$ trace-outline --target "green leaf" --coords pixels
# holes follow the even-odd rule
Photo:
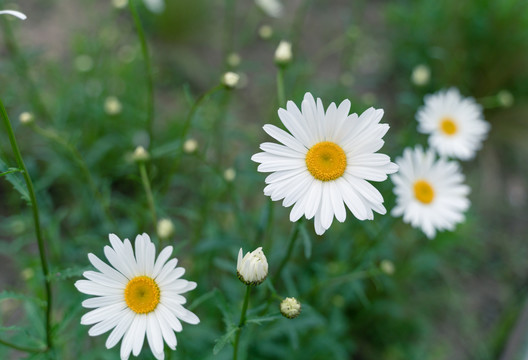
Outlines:
[[[249,319],[245,322],[248,323],[254,323],[258,325],[260,325],[265,322],[269,322],[277,320],[282,318],[282,316],[278,314],[276,315],[274,315],[261,317]]]
[[[90,267],[85,266],[83,267],[72,267],[61,270],[56,271],[52,271],[48,276],[48,279],[51,281],[63,280],[77,277],[81,277],[83,273],[84,272],[91,269]]]
[[[23,170],[22,169],[14,168],[8,168],[8,170],[0,173],[0,177],[6,175],[17,172],[23,172]]]
[[[303,222],[300,227],[300,231],[302,239],[303,239],[304,251],[306,259],[307,259],[311,258],[312,250],[312,244],[310,235],[307,230],[305,225]]]
[[[237,330],[239,330],[239,327],[232,327],[221,337],[215,341],[215,345],[213,349],[213,351],[214,355],[218,354],[227,343],[232,340],[232,339],[235,335]]]
[[[0,301],[6,299],[10,299],[27,301],[32,302],[39,306],[44,307],[45,307],[46,303],[44,300],[34,297],[9,291],[4,291],[0,292]]]
[[[10,182],[13,186],[15,190],[19,192],[22,197],[22,199],[29,203],[30,203],[30,200],[27,188],[25,182],[21,178],[18,173],[23,171],[9,171],[14,168],[8,168],[6,164],[0,159],[0,171],[4,170],[1,174],[6,176],[6,180]],[[21,169],[16,169],[19,170]]]

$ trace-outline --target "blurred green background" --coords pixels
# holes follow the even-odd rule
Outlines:
[[[230,318],[237,322],[244,289],[235,276],[236,255],[241,246],[246,252],[263,245],[272,272],[282,257],[291,228],[287,210],[275,203],[273,234],[260,238],[265,221],[264,177],[249,159],[267,137],[260,127],[266,123],[278,124],[274,51],[281,39],[292,41],[294,58],[285,71],[285,95],[298,104],[307,90],[326,104],[350,99],[354,113],[372,106],[385,109],[384,121],[391,126],[382,152],[399,157],[405,146],[426,145],[426,136],[417,134],[414,116],[425,94],[452,86],[481,103],[492,130],[474,161],[463,164],[472,203],[465,223],[429,242],[423,234],[389,215],[377,216],[373,222],[359,222],[349,213],[345,224],[335,222],[322,238],[315,235],[308,221],[280,284],[273,284],[283,296],[296,296],[303,304],[303,313],[295,320],[281,319],[243,328],[242,359],[448,359],[505,360],[526,359],[528,338],[526,319],[519,322],[528,292],[527,192],[528,157],[528,2],[516,0],[327,1],[307,0],[284,1],[283,15],[271,18],[251,0],[167,0],[164,13],[153,14],[137,1],[151,53],[155,90],[154,137],[149,139],[145,126],[147,88],[140,46],[128,8],[116,8],[110,0],[26,0],[15,2],[0,1],[1,9],[19,9],[29,16],[24,22],[4,16],[0,20],[0,95],[7,108],[25,160],[36,187],[54,280],[55,306],[53,316],[58,359],[115,359],[118,350],[104,349],[105,335],[90,339],[87,327],[79,325],[82,298],[72,285],[88,267],[87,252],[101,256],[109,231],[128,239],[141,232],[155,234],[138,170],[130,156],[137,145],[150,146],[149,174],[159,217],[171,218],[177,229],[171,241],[186,272],[185,278],[198,282],[198,288],[186,296],[194,312],[202,319],[199,326],[184,326],[173,359],[231,359],[232,347],[226,346],[214,355],[215,340],[223,335]],[[0,177],[0,320],[0,337],[24,344],[40,344],[43,338],[41,278],[30,210],[17,189],[21,176]],[[198,100],[188,137],[198,140],[198,150],[190,155],[181,151],[183,125]],[[16,164],[4,129],[0,130],[0,172]],[[261,313],[270,293],[265,282],[252,293],[250,316]],[[228,69],[242,75],[238,89],[217,88],[222,75]],[[382,191],[389,211],[394,204],[390,180],[375,186]],[[21,125],[17,117],[24,112],[33,112],[38,129]],[[0,358],[45,358],[14,352],[0,345]],[[394,263],[393,275],[379,269],[383,259]],[[237,171],[234,181],[226,180],[222,173],[230,167]],[[429,73],[428,81],[416,82],[416,70]],[[264,39],[259,33],[266,24],[273,33]],[[149,348],[139,358],[150,359]],[[122,105],[117,112],[114,98]]]

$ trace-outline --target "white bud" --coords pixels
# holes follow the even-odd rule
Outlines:
[[[380,268],[385,274],[389,275],[393,275],[395,271],[395,267],[392,261],[388,260],[385,259],[380,262]]]
[[[196,151],[198,147],[198,143],[195,139],[191,138],[184,142],[183,148],[184,152],[189,154],[192,153]]]
[[[134,161],[139,162],[147,161],[149,159],[149,155],[148,153],[143,146],[137,146],[135,150],[132,157]]]
[[[420,64],[415,67],[412,72],[411,79],[413,83],[417,86],[421,86],[425,85],[429,82],[430,78],[430,71],[429,67],[423,64]]]
[[[115,115],[119,114],[122,110],[122,105],[118,98],[114,96],[110,96],[105,99],[104,108],[105,112],[109,115]]]
[[[112,0],[112,5],[117,9],[121,9],[127,6],[128,4],[128,0]]]
[[[505,90],[501,90],[497,95],[497,99],[499,103],[502,107],[508,107],[512,106],[514,102],[514,98],[510,91]]]
[[[160,239],[167,239],[174,234],[175,228],[173,222],[169,219],[166,218],[159,220],[157,226],[157,233]]]
[[[242,255],[243,254],[242,247],[239,251],[237,265],[237,275],[239,279],[247,285],[257,285],[263,282],[267,276],[268,272],[268,263],[266,258],[262,250],[262,247],[257,248],[257,249],[250,253],[248,252],[243,258]]]
[[[259,27],[258,33],[261,38],[266,40],[272,37],[273,33],[273,28],[269,25],[263,25]]]
[[[19,116],[19,120],[22,124],[26,125],[30,124],[34,122],[34,116],[32,113],[28,112],[22,112]]]
[[[278,18],[282,16],[283,12],[283,5],[280,1],[276,0],[255,0],[255,2],[268,16]]]
[[[232,88],[236,87],[240,79],[240,77],[237,73],[231,72],[226,72],[222,77],[222,84],[228,88]]]
[[[296,318],[300,313],[301,311],[301,304],[296,298],[292,297],[286,297],[280,304],[280,311],[282,315],[290,319]]]
[[[226,61],[228,65],[232,67],[236,67],[239,65],[240,65],[241,60],[240,56],[236,53],[230,53],[227,57]]]
[[[292,54],[291,43],[287,41],[282,40],[279,44],[275,52],[275,62],[279,65],[285,65],[291,62],[292,58]]]
[[[236,176],[236,172],[233,168],[229,168],[225,170],[223,174],[224,178],[227,182],[231,182],[235,180]]]

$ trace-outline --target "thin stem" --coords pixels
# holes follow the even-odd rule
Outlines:
[[[44,276],[44,282],[46,298],[46,313],[45,318],[46,336],[47,350],[51,349],[53,344],[51,334],[51,320],[52,298],[51,286],[49,278],[49,268],[46,256],[44,241],[41,231],[40,224],[39,209],[38,211],[37,201],[34,190],[33,184],[28,172],[17,144],[15,136],[5,108],[2,101],[0,99],[0,111],[7,130],[12,149],[19,167],[23,170],[23,174],[26,184],[31,204],[40,258],[42,272]]]
[[[181,143],[181,147],[183,147],[184,140],[190,128],[191,123],[195,113],[199,107],[199,105],[211,95],[215,92],[223,87],[220,83],[204,93],[195,101],[190,110],[187,116],[180,135]]]
[[[39,348],[37,349],[23,346],[11,343],[4,340],[0,339],[0,344],[4,345],[5,346],[10,347],[14,349],[30,353],[39,353],[44,352],[48,349],[44,348]]]
[[[74,161],[85,177],[92,192],[102,208],[107,220],[112,224],[115,225],[115,221],[110,211],[108,203],[98,189],[92,176],[91,173],[82,157],[76,147],[75,147],[63,137],[55,131],[42,128],[33,123],[31,126],[35,132],[46,138],[59,144],[69,151]]]
[[[147,173],[145,162],[142,161],[138,163],[141,177],[143,185],[147,198],[149,208],[151,213],[154,229],[156,229],[157,223],[157,217],[154,200],[149,179]]]
[[[278,66],[277,73],[277,92],[279,108],[285,106],[286,101],[285,98],[284,77],[284,66]]]
[[[302,221],[300,220],[296,222],[296,223],[289,240],[289,244],[288,249],[286,254],[282,260],[278,268],[278,269],[273,278],[273,284],[276,284],[277,281],[280,277],[280,275],[283,269],[290,258],[294,247],[295,241],[297,239],[300,229]]]
[[[137,33],[141,46],[142,53],[144,60],[144,65],[147,88],[147,118],[146,125],[149,138],[149,149],[153,141],[153,132],[154,110],[154,95],[153,76],[150,56],[145,34],[144,30],[142,25],[136,8],[134,4],[134,0],[129,0],[128,2],[130,11],[133,18]]]
[[[248,285],[246,287],[246,291],[240,319],[237,332],[234,343],[234,347],[233,360],[236,360],[238,355],[238,346],[242,327],[245,325],[246,319],[246,315],[248,307],[251,288],[251,287],[252,286]]]

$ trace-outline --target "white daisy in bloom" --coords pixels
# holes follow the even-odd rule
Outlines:
[[[83,307],[94,309],[81,317],[81,325],[93,325],[89,330],[89,335],[96,336],[112,330],[106,341],[106,348],[113,348],[122,338],[120,355],[121,359],[128,359],[131,351],[135,357],[141,352],[146,334],[149,346],[156,359],[164,359],[164,340],[173,351],[178,343],[174,331],[178,332],[182,330],[181,320],[190,324],[199,324],[199,318],[193,313],[182,306],[187,301],[181,294],[188,292],[196,287],[196,282],[180,279],[186,269],[177,266],[177,259],[168,260],[173,250],[172,246],[165,247],[156,259],[156,248],[147,234],[137,236],[135,242],[135,254],[129,239],[122,241],[114,234],[109,234],[111,246],[105,246],[104,252],[110,266],[91,253],[87,257],[98,271],[86,271],[83,275],[87,280],[79,280],[74,284],[80,292],[95,296],[82,302]]]
[[[367,181],[385,181],[388,174],[396,172],[398,168],[386,154],[375,153],[385,144],[382,138],[389,129],[389,125],[380,123],[384,110],[370,108],[358,117],[356,113],[349,115],[350,101],[346,100],[337,107],[333,102],[325,112],[321,99],[316,102],[310,93],[306,93],[300,109],[290,100],[287,104],[287,109],[279,109],[278,114],[282,122],[290,133],[270,124],[264,126],[265,131],[282,144],[264,142],[260,147],[264,152],[253,155],[252,160],[259,163],[258,172],[272,172],[266,179],[265,194],[275,201],[283,199],[283,206],[288,207],[294,205],[289,215],[292,222],[299,220],[303,215],[308,219],[314,218],[315,230],[320,236],[330,227],[334,217],[342,223],[346,217],[345,203],[356,218],[361,220],[373,219],[373,211],[385,214],[382,194]]]
[[[450,157],[466,160],[472,159],[486,137],[491,125],[484,120],[481,106],[475,102],[474,98],[463,98],[455,87],[450,89],[425,96],[425,105],[420,108],[416,116],[419,123],[418,129],[420,133],[430,134],[429,141],[429,145],[435,149],[440,155]]]
[[[420,146],[414,149],[406,148],[401,158],[397,158],[396,163],[400,166],[398,174],[391,175],[391,179],[395,186],[393,190],[396,195],[396,206],[391,212],[393,216],[403,216],[403,221],[421,229],[429,239],[434,238],[437,230],[454,230],[455,225],[464,221],[464,212],[469,208],[470,202],[467,197],[470,191],[469,187],[463,183],[464,177],[457,162],[441,158],[435,161],[435,155],[432,148],[425,152]]]
[[[2,10],[1,9],[0,14],[8,14],[19,18],[20,19],[24,20],[28,17],[26,15],[18,11],[10,10]]]

